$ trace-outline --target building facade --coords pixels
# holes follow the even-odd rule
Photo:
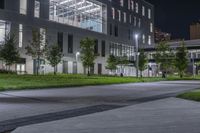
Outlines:
[[[190,39],[192,40],[196,39],[200,39],[200,22],[196,22],[198,23],[195,23],[191,25],[190,26]]]
[[[21,72],[26,72],[33,75],[36,71],[37,62],[31,57],[26,55],[25,47],[30,44],[30,40],[32,40],[32,30],[37,29],[43,34],[43,38],[48,41],[48,45],[57,44],[62,48],[63,56],[62,62],[58,66],[57,70],[61,73],[67,73],[72,74],[83,73],[85,72],[80,59],[80,42],[83,38],[88,37],[94,38],[96,43],[94,52],[98,54],[95,64],[92,70],[94,74],[107,74],[110,72],[105,68],[106,64],[106,61],[109,55],[122,56],[126,56],[133,63],[135,59],[135,47],[136,41],[135,34],[139,34],[139,47],[147,47],[154,44],[154,9],[152,5],[142,0],[13,0],[0,0],[0,43],[2,46],[6,35],[10,33],[15,33],[18,44],[18,48],[20,52],[21,60],[12,68]],[[131,64],[123,68],[120,68],[115,72],[120,73],[124,73],[124,75],[130,76],[135,74],[135,68]],[[47,61],[43,60],[40,63],[40,73],[48,73],[53,71],[53,68],[49,66]],[[1,62],[0,68],[5,67],[3,62]]]

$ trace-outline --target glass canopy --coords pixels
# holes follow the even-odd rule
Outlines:
[[[50,0],[50,5],[49,9],[50,9],[49,19],[53,21],[70,25],[86,29],[102,33],[106,33],[106,29],[107,25],[106,21],[107,15],[107,6],[97,1],[91,0]]]

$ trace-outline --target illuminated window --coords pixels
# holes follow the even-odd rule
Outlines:
[[[27,0],[20,0],[20,14],[26,15],[27,13]]]
[[[1,20],[0,21],[0,44],[1,46],[4,42],[7,35],[9,35],[10,31],[11,24],[8,22]]]
[[[120,6],[124,6],[124,0],[120,0]]]
[[[142,15],[145,16],[145,8],[146,7],[142,6]]]
[[[129,11],[131,7],[131,2],[132,1],[128,0],[128,7]]]
[[[120,22],[121,20],[121,12],[122,11],[118,10],[118,18]]]
[[[127,17],[125,11],[124,13],[124,23],[128,22],[127,21]]]
[[[131,8],[133,12],[134,10],[134,2],[135,1],[131,0]]]
[[[139,17],[138,22],[138,26],[140,29],[141,25],[141,19]]]
[[[150,23],[150,31],[152,34],[153,30],[153,25],[154,24]]]
[[[151,9],[148,9],[148,18],[151,19]]]
[[[21,48],[23,44],[23,25],[21,24],[19,24],[19,47]]]
[[[146,37],[143,33],[142,40],[143,44],[147,43],[146,42]]]
[[[115,10],[116,9],[112,8],[112,18],[115,19]]]
[[[35,4],[34,13],[34,17],[39,18],[40,16],[40,2],[37,0],[35,0]]]
[[[151,45],[151,36],[149,34],[148,39],[148,44]]]
[[[139,6],[137,2],[136,5],[136,13],[139,13]]]

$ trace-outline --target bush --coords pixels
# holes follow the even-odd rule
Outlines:
[[[3,74],[17,74],[17,72],[16,71],[12,71],[1,69],[0,68],[0,73]]]

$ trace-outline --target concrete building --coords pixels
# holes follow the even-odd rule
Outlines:
[[[29,43],[32,38],[32,29],[35,28],[44,33],[44,38],[49,42],[48,46],[56,43],[61,46],[64,55],[62,63],[59,64],[57,70],[61,73],[83,73],[85,72],[80,59],[80,42],[82,38],[89,37],[96,39],[95,52],[99,55],[95,61],[95,64],[92,70],[96,74],[107,74],[110,72],[105,68],[107,59],[110,54],[117,56],[122,56],[126,55],[131,62],[135,62],[135,47],[136,41],[135,34],[139,35],[138,41],[139,43],[139,47],[148,47],[154,45],[154,9],[152,5],[142,0],[0,0],[0,45],[4,40],[5,36],[11,33],[15,33],[18,41],[18,46],[21,56],[21,60],[12,68],[22,72],[26,72],[30,74],[35,73],[37,62],[31,57],[27,56],[25,48]],[[121,67],[116,71],[117,73],[122,72],[127,76],[135,75],[135,69],[130,62],[130,66],[125,66],[122,71]],[[40,60],[40,73],[48,73],[53,71],[53,68],[49,66],[47,60]],[[5,65],[1,62],[0,68],[5,67]]]
[[[196,22],[198,23],[195,23],[191,25],[190,26],[190,38],[191,40],[200,39],[200,22]]]

